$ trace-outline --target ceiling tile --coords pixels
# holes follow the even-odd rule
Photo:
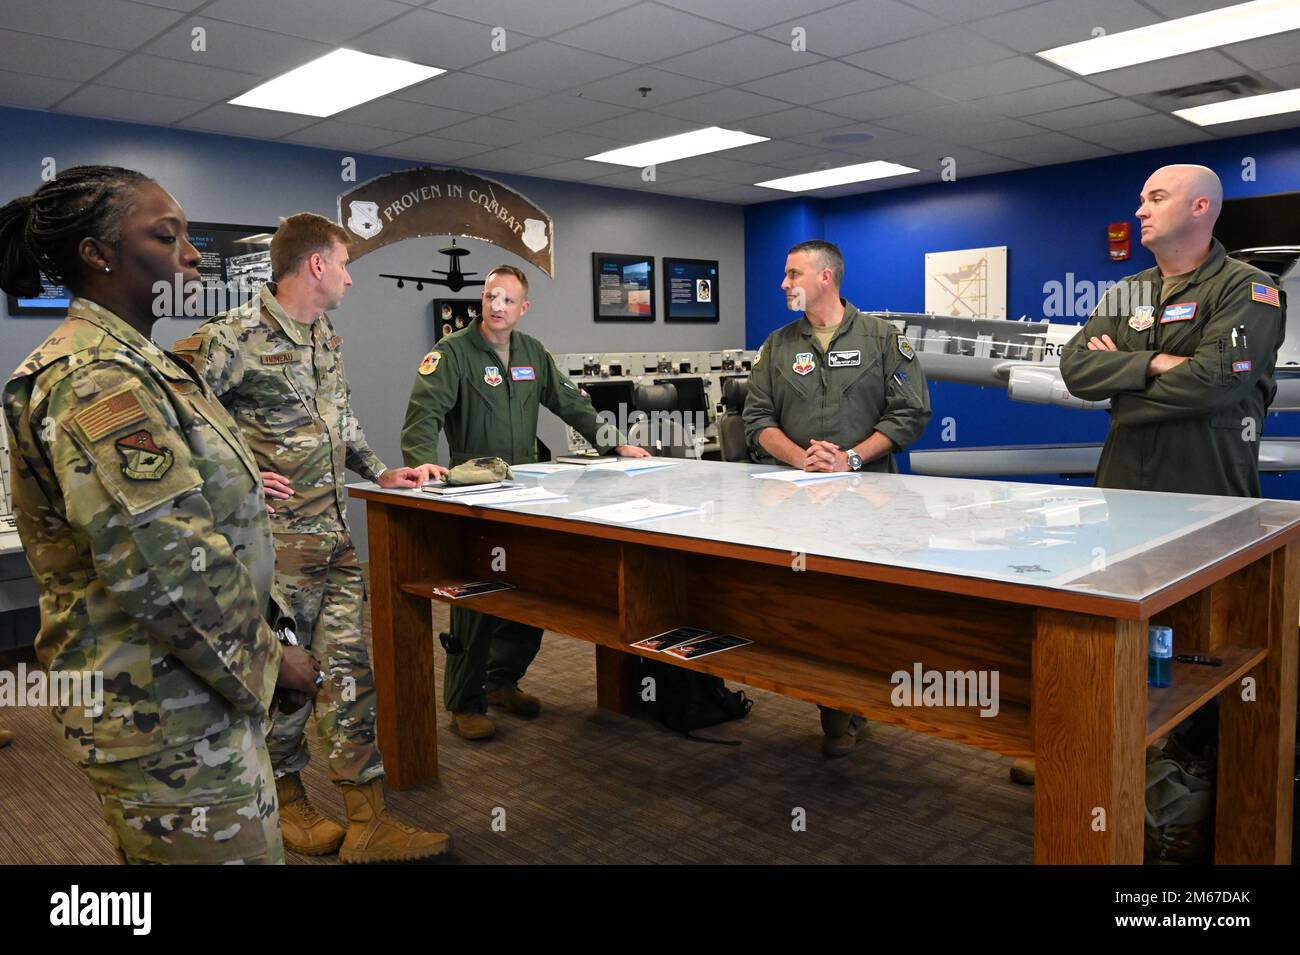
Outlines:
[[[733,174],[753,166],[754,164],[737,160],[731,157],[732,150],[728,150],[723,153],[710,154],[674,161],[670,163],[661,164],[657,167],[660,172],[669,171],[675,176],[719,178],[726,174]]]
[[[823,147],[815,154],[803,157],[775,160],[767,164],[782,171],[778,176],[842,167],[863,161],[863,157]]]
[[[953,22],[971,20],[986,17],[1029,6],[1041,2],[1041,0],[909,0],[910,4]]]
[[[628,144],[648,141],[695,130],[701,128],[701,123],[692,120],[665,116],[647,111],[627,112],[616,118],[595,123],[582,127],[580,132]]]
[[[905,116],[897,116],[879,121],[879,125],[915,135],[925,136],[942,143],[974,145],[1001,138],[1012,138],[1036,133],[1041,130],[1017,120],[984,113],[967,105],[954,105]]]
[[[732,203],[747,204],[773,201],[790,198],[792,194],[784,191],[757,187],[750,185],[736,185],[720,184],[720,188],[710,194],[715,201]],[[775,296],[779,294],[778,286],[780,280],[774,280],[773,287]],[[779,276],[779,267],[775,273]]]
[[[958,181],[979,176],[1030,168],[1030,164],[1006,159],[997,159],[992,161],[979,163],[969,166],[963,166],[958,169],[956,176]]]
[[[757,135],[762,135],[775,138],[789,138],[844,126],[844,116],[806,107],[796,107],[747,118],[742,125],[744,131]]]
[[[483,145],[452,141],[433,136],[422,136],[413,138],[385,147],[382,151],[382,155],[439,163],[453,163],[468,157],[485,152]]]
[[[439,129],[437,135],[450,139],[481,143],[487,146],[508,146],[529,141],[545,135],[551,130],[543,124],[506,120],[493,115],[474,118],[463,122]]]
[[[0,104],[25,108],[40,109],[48,109],[54,104],[77,89],[80,84],[74,81],[48,77],[0,71]]]
[[[1128,99],[1117,98],[1055,111],[1040,113],[1028,118],[1028,122],[1054,130],[1065,130],[1102,123],[1121,120],[1143,115],[1153,115],[1153,111]]]
[[[966,101],[1056,83],[1066,77],[1058,69],[1027,57],[1016,57],[991,63],[917,79],[914,84],[951,100]]]
[[[624,143],[572,131],[534,139],[529,145],[543,153],[569,159],[583,159],[587,156],[598,154],[626,144]]]
[[[143,47],[142,52],[196,64],[216,66],[266,77],[275,76],[329,53],[332,48],[328,45],[295,37],[282,36],[256,29],[195,16],[186,20]],[[205,50],[193,50],[192,29],[202,27],[205,32]]]
[[[820,108],[852,119],[869,120],[905,113],[917,112],[944,105],[948,101],[934,93],[904,84],[897,84],[888,87],[859,94],[826,101],[818,104]]]
[[[544,90],[501,81],[468,73],[452,73],[437,77],[420,85],[406,88],[394,94],[397,98],[460,110],[476,115],[489,113],[544,96]]]
[[[1287,114],[1280,114],[1256,119],[1217,125],[1203,128],[1204,132],[1223,138],[1252,135],[1261,133],[1300,127],[1300,112],[1292,112]]]
[[[517,0],[437,0],[429,5],[432,9],[490,25],[503,27],[508,31],[518,31],[531,36],[548,36],[596,18],[633,5],[638,0],[548,0],[544,3],[521,3]]]
[[[744,35],[717,44],[706,49],[672,58],[655,65],[661,69],[712,82],[727,85],[743,83],[784,71],[807,66],[821,59],[817,54],[793,51],[789,44],[753,35]]]
[[[844,0],[708,0],[702,4],[699,0],[658,0],[663,4],[696,13],[744,30],[758,30],[776,23],[838,5]]]
[[[120,0],[94,0],[93,13],[84,0],[3,0],[3,26],[10,30],[78,41],[116,49],[133,49],[180,19],[182,13]]]
[[[660,185],[652,190],[661,194],[706,200],[711,200],[720,185],[712,180],[698,179]]]
[[[855,0],[849,3],[816,13],[791,19],[761,32],[788,45],[791,41],[792,30],[797,27],[806,30],[807,50],[826,56],[839,57],[898,41],[944,27],[943,22],[926,13],[890,0]]]
[[[413,10],[407,14],[380,26],[349,42],[348,47],[377,55],[395,57],[426,65],[457,70],[497,55],[493,47],[493,36],[489,26],[428,10]],[[522,35],[512,44],[507,37],[507,51],[531,41]]]
[[[414,134],[423,134],[474,118],[471,113],[390,97],[384,97],[336,114],[332,118],[345,122]]]
[[[498,172],[515,173],[523,173],[561,161],[556,157],[543,155],[525,147],[491,149],[474,157],[474,162],[477,168]]]
[[[555,42],[608,56],[643,64],[660,60],[713,44],[737,35],[738,31],[681,11],[650,4],[640,4],[551,37]]]
[[[831,60],[754,81],[745,85],[743,89],[790,103],[808,105],[845,95],[859,93],[889,85],[888,79],[847,64]]]
[[[626,115],[635,116],[625,108],[584,97],[556,94],[504,109],[493,114],[495,118],[547,125],[554,132],[612,119]]]
[[[627,72],[615,75],[584,89],[583,96],[589,100],[597,100],[635,109],[654,109],[663,104],[713,91],[718,88],[716,84],[649,67],[639,67]],[[643,96],[639,90],[645,86],[651,91]]]
[[[8,71],[71,80],[87,80],[124,58],[124,51],[6,30],[0,30],[0,62]]]
[[[1022,52],[1033,53],[1092,38],[1094,29],[1100,28],[1111,34],[1162,21],[1162,17],[1133,0],[1089,0],[1085,4],[1074,0],[1050,0],[1036,5],[972,22],[970,28],[997,42]]]
[[[728,151],[727,156],[744,163],[761,164],[784,159],[803,158],[818,152],[818,147],[786,140],[773,139],[766,142],[758,143]]]
[[[187,118],[182,125],[191,128],[256,138],[275,139],[318,122],[319,118],[268,110],[223,104],[213,106]]]
[[[1268,71],[1263,74],[1267,80],[1277,84],[1280,89],[1291,89],[1300,87],[1300,64],[1293,65]]]
[[[96,83],[121,89],[171,95],[208,102],[215,100],[228,100],[245,92],[262,82],[259,76],[218,68],[214,65],[193,64],[144,54],[137,54],[129,57],[97,78]]]
[[[1232,5],[1242,0],[1146,0],[1147,5],[1169,18],[1175,18],[1189,16]]]
[[[1082,80],[1067,80],[1058,83],[980,99],[970,104],[986,112],[1015,117],[1019,117],[1111,98],[1112,94]]]
[[[1123,152],[1137,151],[1165,146],[1211,139],[1210,135],[1183,121],[1173,117],[1161,115],[1147,116],[1070,130],[1070,135]]]
[[[283,136],[281,141],[338,149],[346,151],[372,151],[408,139],[407,134],[399,132],[328,119],[307,128]]]
[[[545,178],[580,181],[594,181],[615,174],[620,167],[607,164],[591,162],[579,159],[573,159],[534,169],[531,174]]]
[[[83,87],[59,104],[57,112],[116,119],[133,122],[167,125],[204,108],[208,103],[142,92],[123,95],[122,90],[92,85]]]
[[[1253,69],[1263,71],[1293,64],[1300,62],[1300,31],[1291,31],[1286,33],[1262,38],[1242,43],[1238,43],[1219,48],[1221,52]]]
[[[706,125],[717,125],[727,128],[735,128],[738,122],[749,117],[770,113],[783,104],[766,97],[740,90],[728,88],[663,106],[658,111],[671,116],[695,120]]]
[[[993,62],[1013,56],[1014,52],[960,27],[952,27],[873,49],[844,58],[850,63],[900,81],[907,81],[934,74],[937,63],[946,72]]]
[[[1094,75],[1089,78],[1092,83],[1105,89],[1127,95],[1150,93],[1242,74],[1242,67],[1216,51],[1204,51]]]
[[[744,163],[740,168],[720,172],[708,178],[716,183],[751,185],[756,182],[777,178],[787,175],[788,171],[780,167],[762,164]]]
[[[202,10],[206,17],[336,45],[399,15],[409,12],[410,7],[392,0],[368,0],[364,3],[340,3],[335,0],[275,0],[274,4],[262,0],[215,0]]]
[[[1055,132],[1048,132],[985,144],[985,149],[1002,157],[1035,164],[1047,161],[1062,161],[1068,159],[1080,159],[1109,154],[1109,149]]]
[[[598,81],[628,69],[628,62],[556,44],[550,41],[538,41],[516,50],[500,54],[473,67],[471,73],[536,88],[540,91],[562,91]]]

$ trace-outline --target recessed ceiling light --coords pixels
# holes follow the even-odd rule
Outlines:
[[[1088,75],[1300,29],[1300,4],[1292,0],[1255,0],[1248,2],[1041,51],[1036,55],[1081,75]]]
[[[1300,88],[1240,98],[1177,110],[1173,114],[1201,126],[1214,125],[1291,112],[1300,111]]]
[[[229,102],[230,104],[321,117],[325,117],[442,74],[447,70],[392,58],[376,56],[348,49],[339,49],[268,81]]]
[[[878,160],[779,178],[753,184],[758,186],[792,192],[801,192],[851,183],[918,173],[918,169],[891,162]]]
[[[588,160],[641,168],[757,143],[768,141],[769,138],[717,127],[710,127],[694,131],[623,147],[587,157]]]

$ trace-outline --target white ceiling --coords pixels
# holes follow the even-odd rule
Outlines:
[[[938,180],[942,157],[954,157],[962,177],[1299,126],[1300,114],[1200,129],[1168,114],[1169,104],[1152,95],[1169,88],[1245,75],[1271,90],[1300,85],[1300,31],[1082,78],[1035,58],[1032,52],[1089,38],[1097,27],[1111,33],[1231,4],[1229,0],[739,0],[420,0],[4,0],[0,13],[0,104],[228,134],[736,203],[767,201],[787,195],[751,185],[760,180],[871,159],[887,159],[923,169],[916,177],[826,190],[827,197]],[[447,68],[443,76],[323,120],[226,105],[227,100],[277,74],[341,46]],[[582,159],[596,152],[703,126],[718,125],[772,137],[772,142],[660,166],[652,183],[637,171]],[[192,50],[192,30],[206,31],[206,51]],[[796,27],[806,36],[806,51],[790,48]],[[855,133],[871,134],[864,143],[836,138]],[[492,48],[503,28],[506,50]]]

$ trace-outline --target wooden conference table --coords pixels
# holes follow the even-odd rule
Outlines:
[[[390,784],[405,789],[437,776],[435,658],[429,602],[435,586],[489,578],[505,579],[517,589],[465,599],[463,606],[589,641],[596,646],[597,705],[619,713],[635,711],[639,688],[635,641],[684,624],[735,633],[755,643],[681,664],[731,680],[1012,756],[1035,756],[1035,861],[1043,863],[1142,863],[1145,747],[1216,696],[1221,703],[1216,858],[1220,863],[1286,863],[1290,859],[1300,577],[1300,503],[863,473],[804,484],[759,477],[799,473],[754,465],[685,461],[639,472],[589,467],[516,477],[564,497],[543,503],[471,506],[418,491],[384,491],[372,484],[351,486],[349,493],[366,501],[379,736]],[[919,693],[895,706],[896,672],[914,673],[927,671],[997,673],[998,712],[954,695],[927,706]],[[1174,663],[1172,688],[1147,687],[1147,625],[1153,620],[1174,626],[1174,653],[1207,652],[1223,660],[1222,667]],[[637,500],[699,508],[691,513],[634,524],[576,516],[585,509]]]

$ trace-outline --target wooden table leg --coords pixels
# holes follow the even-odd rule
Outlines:
[[[435,656],[430,600],[401,592],[399,582],[427,577],[431,571],[430,541],[420,539],[426,526],[412,514],[369,501],[367,507],[373,651],[372,662],[377,694],[377,733],[389,787],[403,790],[438,777]]]
[[[1033,686],[1031,710],[1036,764],[1035,799],[1035,862],[1057,864],[1141,864],[1143,859],[1144,760],[1146,727],[1146,636],[1144,623],[1039,609],[1033,651]]]
[[[636,715],[640,709],[639,686],[639,659],[636,655],[596,644],[597,704],[599,708],[627,715]]]
[[[1300,601],[1300,545],[1291,544],[1251,566],[1251,585],[1239,587],[1230,595],[1232,611],[1225,614],[1225,629],[1245,635],[1265,634],[1270,655],[1238,685],[1229,687],[1220,694],[1219,759],[1216,822],[1216,862],[1222,864],[1288,864],[1291,860],[1294,754],[1297,681],[1297,614]]]

